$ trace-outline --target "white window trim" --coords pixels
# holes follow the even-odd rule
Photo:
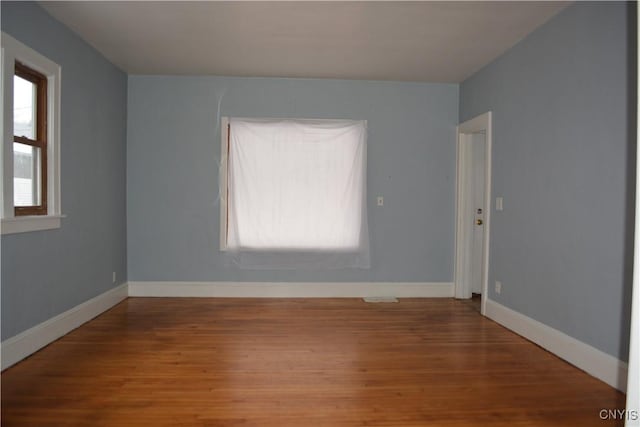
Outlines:
[[[2,31],[1,38],[1,66],[2,76],[0,84],[0,96],[2,100],[4,113],[0,125],[0,130],[4,143],[1,151],[0,149],[2,170],[2,188],[0,205],[2,220],[1,234],[9,234],[60,228],[62,215],[61,204],[60,165],[60,115],[61,83],[61,67],[57,64]],[[13,201],[13,145],[8,142],[13,142],[13,87],[14,65],[16,60],[41,73],[47,77],[48,126],[47,133],[47,156],[48,160],[47,171],[47,215],[25,216],[15,216]]]
[[[220,251],[227,251],[227,211],[227,174],[228,148],[227,144],[228,138],[228,133],[229,117],[221,117],[221,157],[219,176],[220,185],[219,186],[220,212]]]

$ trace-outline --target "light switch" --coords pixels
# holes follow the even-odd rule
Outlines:
[[[377,206],[383,206],[384,204],[384,198],[382,196],[378,196],[377,199]]]
[[[503,211],[503,198],[501,197],[497,197],[496,200],[496,211]]]

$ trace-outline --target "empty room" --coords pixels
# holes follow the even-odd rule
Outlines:
[[[640,289],[640,217],[637,212],[638,56],[637,6],[635,2],[585,2],[217,1],[185,2],[1,1],[2,182],[1,227],[1,425],[10,426],[640,426]]]

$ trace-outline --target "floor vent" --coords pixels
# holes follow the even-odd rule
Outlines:
[[[392,297],[388,296],[390,297],[367,297],[363,298],[364,301],[368,303],[397,303],[398,299],[396,297]]]

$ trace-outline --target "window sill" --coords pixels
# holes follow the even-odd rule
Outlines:
[[[1,221],[1,234],[3,235],[29,232],[56,229],[61,227],[61,219],[67,216],[65,215],[43,215],[41,216],[25,216],[9,218],[3,218]]]

